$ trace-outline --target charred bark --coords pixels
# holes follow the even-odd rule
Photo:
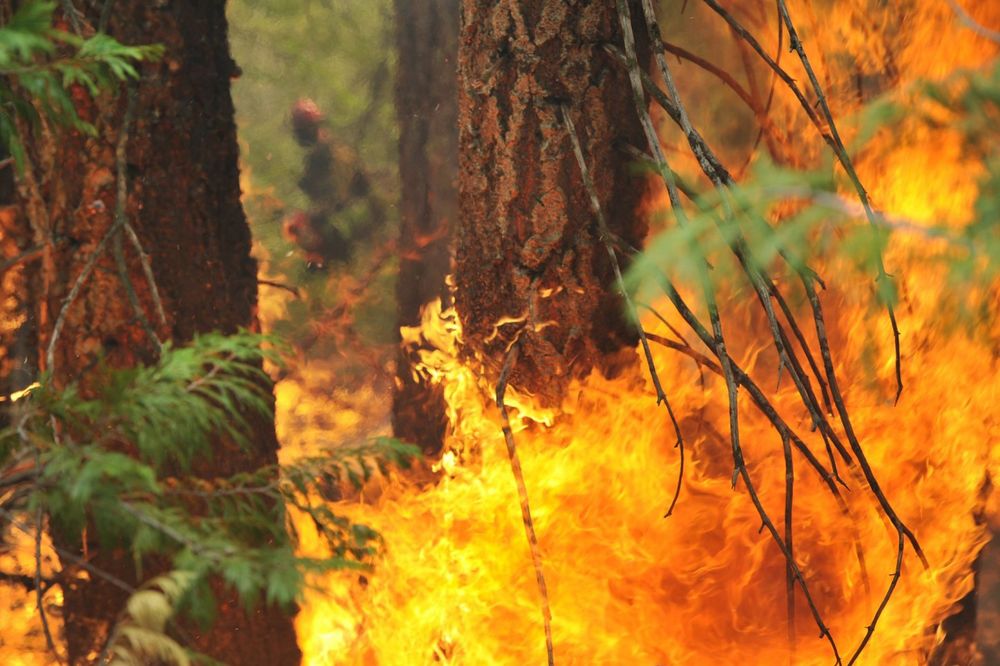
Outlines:
[[[632,358],[615,352],[635,346],[636,332],[623,315],[621,299],[612,286],[613,278],[606,254],[599,240],[592,207],[560,115],[564,104],[569,110],[592,172],[602,174],[595,188],[612,233],[638,247],[646,232],[645,222],[636,212],[644,193],[644,181],[629,174],[627,163],[616,144],[642,145],[643,135],[629,96],[627,75],[604,55],[602,44],[622,42],[613,3],[600,1],[569,3],[562,0],[506,0],[488,3],[465,0],[460,47],[460,223],[457,242],[456,301],[468,350],[482,361],[488,374],[496,378],[508,344],[519,334],[521,353],[510,382],[548,400],[558,400],[568,380],[596,368],[612,372],[618,358]]]
[[[166,53],[160,61],[143,66],[130,123],[126,123],[126,93],[91,101],[83,92],[76,96],[80,114],[96,125],[97,136],[40,134],[32,139],[32,166],[19,189],[35,241],[44,244],[36,303],[39,357],[44,361],[57,316],[75,283],[83,285],[67,314],[49,368],[60,385],[77,380],[86,392],[89,370],[101,362],[120,368],[150,361],[157,355],[151,332],[162,340],[186,341],[201,332],[256,326],[256,263],[250,256],[250,232],[239,200],[238,153],[229,83],[238,71],[229,54],[224,3],[184,0],[170,3],[114,2],[106,32],[125,44],[163,44]],[[232,591],[215,586],[220,605],[217,619],[209,633],[188,632],[192,648],[231,664],[297,664],[300,658],[290,618],[270,607],[248,615]],[[63,579],[65,636],[70,663],[92,663],[100,653],[110,628],[121,611],[126,593],[101,579],[78,579],[67,562]],[[250,452],[220,439],[216,456],[195,463],[196,474],[222,477],[276,462],[277,443],[273,423],[257,421]],[[130,552],[101,546],[90,531],[82,535],[53,534],[60,548],[86,555],[90,564],[132,584],[140,584]],[[119,177],[127,177],[125,214],[152,266],[165,317],[160,319],[152,288],[143,271],[140,253],[115,221]],[[97,29],[105,2],[90,2],[80,16],[85,35]],[[81,274],[106,236],[108,241],[89,279],[81,282]],[[123,131],[128,133],[124,165],[115,155]],[[143,571],[146,578],[161,568],[151,562]]]
[[[413,327],[420,324],[421,308],[439,298],[449,300],[445,279],[450,269],[449,243],[458,211],[456,184],[458,157],[457,47],[459,30],[459,0],[396,0],[396,35],[399,57],[396,88],[396,102],[400,131],[399,145],[401,192],[400,267],[396,290],[399,326]],[[442,444],[446,422],[442,389],[414,377],[415,350],[401,348],[397,356],[396,383],[393,399],[393,424],[396,437],[418,444],[427,454],[437,453]]]

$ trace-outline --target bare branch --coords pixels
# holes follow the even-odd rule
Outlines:
[[[0,263],[0,275],[17,266],[35,261],[41,258],[45,251],[44,247],[33,246],[15,256]]]
[[[567,129],[584,184],[589,196],[592,208],[598,223],[599,236],[608,254],[615,276],[617,284],[630,315],[636,323],[647,366],[657,395],[657,404],[664,404],[672,423],[676,437],[675,447],[679,449],[680,463],[676,488],[671,501],[665,513],[665,517],[670,517],[678,500],[683,479],[684,461],[684,445],[679,423],[662,387],[650,348],[636,309],[626,288],[617,256],[596,190],[584,157],[581,145],[569,112],[564,104],[560,108],[563,122]]]
[[[978,22],[955,0],[947,0],[950,6],[957,16],[960,22],[978,35],[995,43],[1000,43],[1000,32],[987,28]]]
[[[124,230],[128,238],[138,255],[140,262],[154,306],[160,326],[167,327],[167,320],[159,290],[152,268],[149,256],[145,251],[143,246],[132,224],[127,219],[124,224]]]
[[[496,388],[496,404],[500,412],[503,432],[509,459],[517,488],[523,523],[526,533],[536,577],[536,581],[541,600],[548,666],[555,666],[552,632],[552,617],[546,582],[544,576],[541,553],[534,527],[527,490],[519,457],[517,452],[505,400],[508,379],[516,363],[520,344],[519,336],[511,345],[504,362]]]
[[[95,268],[107,245],[126,223],[125,207],[127,198],[127,182],[123,170],[116,179],[116,208],[114,220],[110,228],[101,239],[88,259],[60,308],[46,351],[46,369],[51,373],[55,373],[55,350],[70,309]],[[127,98],[127,104],[116,146],[116,163],[125,164],[129,127],[135,112],[136,102],[135,88],[131,88]]]

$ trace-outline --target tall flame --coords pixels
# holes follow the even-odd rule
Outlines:
[[[690,442],[681,501],[669,520],[662,517],[679,465],[665,414],[656,408],[648,380],[639,367],[612,380],[595,374],[574,384],[559,408],[544,408],[510,388],[508,402],[540,542],[552,609],[556,656],[559,664],[767,664],[788,662],[784,564],[740,484],[734,492],[720,381],[669,350],[655,349],[655,359]],[[459,358],[461,330],[453,313],[430,307],[420,328],[403,331],[405,339],[430,343],[420,371],[444,386],[451,426],[434,484],[394,477],[364,491],[361,502],[339,502],[336,511],[376,528],[385,537],[385,552],[370,575],[331,574],[313,582],[296,624],[306,664],[543,664],[544,648],[539,599],[498,418],[479,373]],[[860,662],[868,664],[922,664],[943,636],[938,627],[973,585],[972,563],[989,536],[977,513],[1000,530],[998,498],[984,494],[986,479],[1000,474],[1000,390],[991,348],[941,326],[941,271],[925,257],[934,250],[921,235],[896,235],[884,261],[900,283],[905,392],[896,406],[886,397],[894,366],[887,328],[851,291],[826,293],[840,371],[857,431],[888,497],[922,542],[931,568],[906,558],[901,582]],[[836,510],[822,484],[799,464],[796,470],[796,557],[842,650],[860,641],[894,565],[896,547],[890,529],[860,487],[848,492],[849,517]],[[846,1],[792,5],[811,20],[804,33],[812,53],[850,52],[866,72],[893,70],[899,89],[918,78],[941,78],[959,67],[980,67],[997,50],[961,27],[947,1],[905,0],[885,10],[874,0]],[[980,167],[964,155],[951,131],[912,124],[894,136],[881,137],[859,158],[858,171],[882,211],[917,224],[966,222],[974,200]],[[289,455],[318,447],[325,434],[385,427],[374,388],[347,396],[354,408],[331,414],[330,369],[322,366],[302,370],[278,386],[278,429]],[[771,515],[781,515],[785,469],[781,449],[768,423],[748,407],[741,416],[748,465]],[[32,599],[3,588],[0,617],[0,662],[41,664],[42,639]],[[799,593],[796,606],[795,664],[833,663]],[[768,349],[745,338],[740,363],[776,380]],[[783,414],[799,414],[794,389],[785,381],[772,400]],[[975,2],[974,17],[988,26],[1000,25],[1000,4]],[[840,83],[845,73],[817,57],[822,80]],[[304,552],[322,549],[301,524]],[[31,555],[15,549],[3,556],[30,563]],[[265,324],[279,294],[262,302]],[[871,356],[875,382],[858,371]],[[779,95],[777,116],[792,109]],[[856,556],[856,543],[863,544],[864,567]],[[852,105],[836,95],[841,114]]]
[[[656,350],[655,361],[687,434],[690,457],[680,502],[671,518],[662,518],[679,466],[666,416],[656,408],[651,385],[639,367],[611,381],[596,374],[574,384],[559,409],[541,408],[529,395],[508,394],[548,583],[558,664],[768,664],[789,662],[784,563],[741,485],[734,489],[721,382],[670,351]],[[508,664],[545,663],[540,602],[492,392],[471,366],[459,361],[461,334],[454,313],[428,308],[421,329],[404,331],[404,339],[432,344],[420,371],[445,386],[451,427],[435,485],[388,479],[360,503],[342,503],[336,509],[381,531],[387,543],[372,576],[328,576],[307,599],[297,624],[307,664]],[[987,505],[987,479],[1000,471],[1000,389],[990,348],[945,326],[940,312],[942,269],[927,259],[940,249],[918,233],[894,235],[884,259],[900,283],[904,393],[898,405],[892,405],[893,353],[888,329],[865,297],[832,288],[824,295],[837,363],[854,423],[883,489],[924,547],[930,568],[907,556],[898,586],[859,664],[923,664],[944,637],[939,625],[974,586],[973,563],[989,537],[979,517]],[[838,511],[827,490],[799,461],[796,470],[795,501],[796,558],[839,645],[848,655],[863,637],[896,562],[895,536],[857,480],[849,479],[848,514]],[[793,5],[810,20],[802,31],[814,53],[850,52],[867,72],[883,71],[890,56],[893,81],[882,84],[903,91],[910,82],[988,63],[997,50],[964,30],[947,3],[915,0],[884,11],[860,0],[824,6],[822,20],[803,3]],[[963,155],[953,131],[910,122],[897,134],[877,138],[858,158],[858,171],[880,209],[913,225],[967,223],[982,167]],[[781,516],[785,469],[780,444],[769,423],[747,406],[741,416],[749,469],[771,516]],[[818,635],[801,593],[796,594],[794,664],[831,664],[829,647]],[[778,373],[768,349],[746,337],[738,362],[775,382]],[[786,380],[772,401],[801,430],[809,429],[792,384]],[[847,74],[819,58],[819,74],[835,88]],[[1000,21],[1000,7],[976,9],[976,18],[991,26]],[[734,301],[729,310],[753,319],[747,306]],[[840,115],[853,108],[839,95]]]

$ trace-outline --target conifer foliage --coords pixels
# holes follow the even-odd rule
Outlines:
[[[188,474],[193,464],[226,452],[218,437],[240,446],[248,442],[251,414],[272,416],[267,380],[260,363],[279,358],[263,336],[242,332],[234,335],[206,334],[184,347],[165,347],[158,364],[114,371],[97,368],[91,378],[93,398],[84,398],[75,385],[56,391],[46,377],[12,406],[12,425],[0,433],[0,534],[37,529],[26,524],[36,512],[49,517],[52,529],[75,535],[91,524],[105,547],[128,549],[140,569],[145,556],[169,557],[173,570],[135,591],[111,640],[118,652],[153,649],[139,639],[166,622],[151,620],[143,604],[159,604],[163,613],[186,609],[197,619],[211,620],[214,603],[207,580],[216,575],[234,588],[249,607],[261,601],[290,606],[302,591],[305,573],[347,568],[366,569],[379,548],[379,535],[367,526],[352,523],[334,513],[322,499],[333,488],[348,486],[358,489],[376,474],[388,474],[391,466],[407,467],[418,450],[388,437],[282,467],[272,466],[223,478],[205,479]],[[328,558],[305,558],[296,555],[297,535],[289,520],[289,510],[304,513],[328,547]]]
[[[227,476],[206,475],[216,461],[251,448],[256,424],[273,419],[273,400],[265,364],[282,365],[279,341],[243,330],[229,335],[207,332],[181,347],[165,341],[151,364],[121,369],[101,360],[70,383],[45,372],[28,389],[0,398],[0,477],[0,551],[21,532],[36,542],[33,571],[0,571],[0,579],[19,583],[37,595],[37,607],[50,651],[61,652],[46,617],[44,596],[61,578],[42,579],[42,533],[50,530],[60,562],[127,590],[130,596],[104,646],[104,658],[116,664],[188,663],[193,655],[178,624],[178,614],[206,624],[214,615],[219,582],[235,591],[247,608],[269,603],[289,607],[299,598],[309,572],[369,568],[381,542],[377,532],[337,515],[325,499],[332,493],[359,488],[373,477],[410,464],[418,450],[394,439],[382,438],[284,466],[273,464]],[[54,1],[27,1],[9,16],[0,16],[0,146],[6,148],[19,175],[24,173],[26,132],[97,131],[76,112],[81,101],[138,78],[138,63],[159,57],[164,50],[157,45],[127,46],[99,31],[87,37],[57,26]],[[131,553],[141,584],[138,588],[58,545],[77,542],[85,532],[96,533],[99,548]],[[302,516],[326,544],[325,557],[299,557],[292,513]]]

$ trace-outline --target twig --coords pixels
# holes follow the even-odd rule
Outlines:
[[[752,95],[728,72],[709,61],[679,46],[664,41],[661,45],[663,50],[688,61],[716,77],[733,91],[754,113],[756,117],[761,118],[763,114],[763,110]]]
[[[147,336],[153,344],[157,354],[162,353],[163,345],[150,323],[140,303],[128,272],[121,237],[122,230],[132,231],[129,236],[138,252],[144,273],[150,286],[162,326],[166,323],[156,286],[148,260],[138,238],[127,219],[127,196],[128,192],[126,154],[121,138],[118,144],[123,147],[116,151],[116,184],[115,225],[120,228],[113,238],[113,255],[117,268],[119,278],[130,304]],[[136,101],[135,87],[129,86],[127,91],[128,105],[133,106]],[[126,123],[121,132],[128,132]]]
[[[788,545],[778,533],[761,502],[746,466],[739,437],[738,395],[729,355],[726,348],[714,294],[703,267],[700,281],[705,292],[713,333],[712,344],[724,375],[729,400],[730,434],[734,464],[733,483],[734,488],[738,477],[743,479],[748,494],[762,521],[793,571],[794,578],[799,582],[821,633],[828,641],[839,665],[841,660],[835,640],[822,617]],[[659,139],[649,123],[643,97],[643,85],[637,60],[630,12],[626,0],[616,1],[635,104],[644,128],[647,140],[662,174],[667,182],[668,195],[679,224],[686,224],[686,217],[683,213],[673,180],[659,144]],[[696,134],[688,118],[662,52],[662,43],[651,0],[643,0],[642,4],[650,39],[664,78],[677,110],[677,119],[704,172],[712,178],[714,185],[720,187],[721,177],[715,173],[712,156],[704,148],[704,144]],[[751,266],[744,261],[743,265],[759,294],[761,286]],[[763,298],[765,309],[769,309],[769,300]]]
[[[523,524],[525,529],[536,577],[536,581],[541,600],[548,666],[554,666],[554,648],[552,634],[552,615],[543,568],[541,554],[531,515],[529,500],[520,461],[517,452],[507,409],[504,400],[508,379],[516,363],[521,340],[515,339],[508,352],[501,370],[496,389],[496,403],[500,412],[503,432],[509,459],[517,488]]]
[[[817,473],[835,498],[843,499],[839,489],[834,482],[834,477],[826,470],[800,437],[788,426],[768,400],[763,392],[743,369],[730,357],[734,373],[734,381],[747,390],[758,409],[772,424],[779,435],[790,439]],[[681,344],[667,338],[651,333],[647,333],[648,338],[655,343],[682,353],[704,367],[721,376],[722,370],[719,364],[686,344]],[[678,310],[686,318],[693,315],[688,307],[681,302],[678,306]],[[677,294],[675,290],[669,298]],[[707,340],[711,341],[710,335]]]
[[[99,19],[98,31],[106,34],[114,3],[114,0],[105,0]]]
[[[175,542],[191,551],[196,557],[210,559],[217,563],[221,562],[223,558],[232,557],[237,554],[229,547],[218,550],[207,548],[189,538],[174,528],[142,510],[130,502],[123,501],[118,504],[124,512],[130,515],[141,523],[161,533]]]
[[[687,226],[687,217],[681,204],[674,175],[666,159],[645,103],[641,71],[638,64],[630,11],[626,0],[616,0],[616,7],[622,32],[625,55],[634,102],[648,144],[654,156],[658,170],[666,185],[669,199],[679,226]],[[698,262],[700,283],[704,292],[715,336],[712,345],[720,362],[725,380],[729,403],[730,430],[735,470],[742,466],[742,452],[739,442],[738,407],[737,390],[725,345],[715,297],[707,272],[707,267],[704,260]],[[675,111],[682,125],[689,125],[681,108],[678,104]],[[736,482],[736,472],[734,472],[733,486]]]
[[[636,303],[647,310],[657,319],[667,327],[669,331],[675,335],[681,342],[690,347],[690,344],[684,336],[657,310],[647,303]],[[705,387],[705,380],[702,365],[697,359],[693,359],[695,366],[699,373],[699,378],[703,391]]]
[[[991,29],[984,26],[977,21],[955,0],[948,0],[948,3],[957,16],[960,22],[978,35],[993,42],[1000,43],[1000,32]]]
[[[915,536],[895,512],[878,483],[855,434],[834,371],[821,305],[811,281],[804,276],[800,276],[812,307],[817,336],[833,400],[848,440],[871,490],[896,531],[898,536],[897,565],[890,584],[861,643],[851,658],[851,665],[858,658],[873,633],[876,624],[893,593],[900,574],[905,542],[909,541],[926,569],[929,564]],[[808,75],[829,126],[835,145],[835,151],[857,190],[870,225],[881,233],[866,193],[859,180],[837,130],[827,101],[798,36],[784,0],[777,0],[779,11],[789,33],[791,48],[796,51]],[[886,303],[893,330],[896,366],[897,389],[896,398],[898,402],[902,387],[899,340],[899,331],[891,304]],[[887,278],[880,253],[878,257],[879,278],[880,282]]]
[[[116,197],[117,197],[115,218],[110,228],[102,238],[86,262],[81,272],[63,303],[56,320],[46,352],[46,369],[51,373],[55,373],[55,350],[69,311],[95,267],[109,241],[118,233],[126,221],[124,210],[127,193],[127,183],[123,173],[117,178]],[[136,108],[136,94],[129,94],[125,112],[116,147],[116,162],[125,163],[129,127]]]
[[[0,276],[9,270],[19,265],[32,262],[42,257],[45,251],[44,247],[34,246],[9,259],[0,262]]]
[[[878,224],[867,193],[854,167],[851,159],[841,138],[825,95],[801,42],[791,18],[784,0],[777,0],[780,14],[788,31],[790,46],[797,54],[809,78],[829,128],[839,160],[847,173],[859,196],[869,223],[881,240],[882,231]],[[882,287],[886,284],[891,284],[891,277],[886,273],[881,248],[876,253],[878,293],[879,300],[883,300],[889,317],[893,335],[897,389],[895,399],[897,404],[903,389],[901,366],[900,333],[893,305],[888,299],[883,299]]]
[[[257,281],[259,285],[263,285],[281,289],[290,292],[297,298],[301,298],[301,293],[298,287],[281,282],[267,279],[258,279]]]
[[[818,297],[812,285],[805,281],[806,292],[813,309],[821,351],[835,405],[841,418],[849,443],[854,451],[861,469],[874,495],[899,536],[899,545],[897,553],[897,567],[892,581],[868,628],[869,632],[851,659],[852,664],[867,643],[872,631],[895,588],[901,567],[904,545],[904,535],[911,544],[925,568],[929,568],[929,564],[914,534],[902,521],[895,512],[881,488],[862,450],[853,430],[843,398],[836,380],[822,312]]]
[[[832,145],[832,138],[826,131],[820,118],[804,95],[794,79],[763,48],[753,35],[728,12],[714,0],[703,0],[703,2],[725,20],[732,30],[748,44],[782,81],[795,96],[811,121],[826,141]]]
[[[785,499],[784,522],[784,536],[789,552],[794,553],[793,546],[793,519],[794,469],[789,438],[786,434],[781,437],[785,468]],[[791,561],[786,561],[786,607],[787,637],[789,652],[789,665],[794,664],[796,648],[796,638],[794,572]]]
[[[759,300],[769,315],[768,319],[782,365],[788,368],[791,375],[815,426],[820,428],[832,460],[834,460],[829,445],[832,440],[840,454],[848,464],[853,464],[853,460],[822,414],[822,410],[812,389],[809,377],[805,373],[783,329],[777,322],[768,302],[768,293],[776,299],[783,308],[787,308],[784,298],[763,269],[753,267],[748,258],[749,251],[741,233],[736,232],[736,241],[729,244],[750,279]],[[688,139],[691,145],[697,144],[697,150],[703,155],[705,164],[712,168],[706,174],[720,192],[733,184],[732,178],[694,128],[692,127]],[[675,121],[680,125],[680,110],[644,75],[643,82],[647,90],[660,105],[664,107]],[[792,260],[786,249],[780,248],[779,253],[803,279],[822,283],[814,272],[799,261]],[[812,352],[806,343],[801,346],[826,396],[826,386]],[[632,146],[624,145],[624,150],[638,158],[656,165],[656,159]],[[678,190],[694,201],[697,196],[678,184]],[[624,60],[624,56],[610,47],[609,52],[620,60]],[[834,478],[847,487],[837,471]],[[804,343],[804,338],[798,331],[796,335],[800,343]],[[727,205],[727,214],[732,214]],[[793,329],[798,329],[797,324],[793,324]],[[827,412],[831,411],[827,402]]]
[[[112,245],[113,256],[117,267],[118,276],[131,306],[141,326],[149,339],[153,344],[157,354],[162,353],[162,342],[153,329],[140,304],[134,287],[129,276],[122,245],[121,232],[115,235]]]
[[[41,584],[41,547],[43,527],[43,510],[40,505],[36,510],[34,544],[34,580],[36,596],[36,605],[48,649],[61,664],[61,659],[58,654],[47,619],[47,614],[44,607],[44,590]]]
[[[760,127],[751,149],[748,154],[747,159],[741,168],[740,173],[744,172],[749,165],[759,145],[765,134],[765,126],[773,130],[773,126],[770,122],[770,112],[772,107],[777,86],[777,77],[774,72],[771,72],[767,99],[762,110],[763,118],[760,122]],[[746,43],[734,32],[737,39],[748,80],[756,80],[748,55]],[[779,66],[783,51],[783,41],[784,35],[783,24],[779,17],[777,21],[777,29],[778,35],[777,40],[775,61]],[[768,148],[772,155],[778,156],[779,145],[774,144],[775,137],[773,131],[768,133]],[[755,97],[759,94],[754,83],[750,84],[755,93]]]
[[[82,36],[82,27],[79,16],[78,11],[75,7],[72,0],[62,0],[63,10],[64,13],[68,18],[74,33],[78,36]]]
[[[778,322],[770,302],[771,294],[783,302],[781,295],[763,268],[755,266],[751,259],[751,253],[742,233],[737,233],[735,239],[729,241],[730,247],[746,273],[768,318],[776,348],[783,365],[788,368],[795,384],[815,424],[824,431],[824,436],[838,442],[823,418],[809,379],[798,360],[783,329]],[[662,40],[651,0],[642,1],[649,38],[654,47],[661,73],[677,110],[673,116],[687,138],[690,148],[694,152],[703,171],[710,179],[720,195],[726,218],[732,225],[733,211],[726,197],[726,188],[734,184],[727,170],[720,168],[718,159],[691,124],[661,48]],[[814,370],[818,370],[807,345],[803,344],[802,348]],[[797,271],[802,272],[801,262],[790,261],[783,249],[781,254]],[[840,452],[850,464],[850,457],[842,446],[837,446]],[[821,375],[817,372],[816,376],[822,384]],[[765,224],[767,231],[771,233],[770,228]],[[804,343],[804,339],[799,335],[799,340]]]
[[[664,109],[674,122],[680,124],[680,111],[677,105],[661,90],[656,85],[650,76],[639,69],[636,73],[644,90]],[[706,142],[693,127],[688,138],[689,142],[693,140],[699,144],[699,151],[709,161],[711,169],[710,178],[716,176],[726,182],[731,182],[732,178],[724,167],[711,153]],[[625,53],[613,45],[605,43],[604,50],[623,66],[631,72],[632,66],[630,60]],[[667,176],[659,175],[673,180],[674,186],[681,191],[685,190],[682,182],[672,170]],[[662,156],[662,147],[655,148],[653,157],[647,156],[649,162],[659,169],[658,154]],[[642,123],[646,131],[646,122]],[[668,195],[671,190],[668,185]],[[692,192],[692,199],[696,195]],[[628,150],[628,146],[623,147]]]
[[[874,615],[871,623],[867,626],[865,635],[848,662],[848,666],[853,666],[866,646],[874,632],[876,625],[889,601],[891,598],[900,578],[904,551],[904,535],[902,531],[899,531],[897,553],[894,571],[891,575],[890,582],[886,593],[883,597]]]
[[[159,323],[163,327],[167,327],[167,320],[159,290],[152,268],[149,256],[145,251],[143,246],[132,224],[126,219],[124,226],[124,230],[126,234],[137,253],[150,293],[150,294]]]
[[[751,33],[714,0],[702,0],[707,5],[728,23],[732,30],[744,40],[786,85],[796,98],[824,140],[831,148],[848,175],[858,194],[870,223],[878,234],[879,229],[866,192],[855,170],[837,129],[822,89],[810,64],[788,14],[783,0],[778,0],[779,13],[789,33],[790,46],[799,56],[817,95],[824,118],[820,118],[795,81],[761,46]],[[897,403],[902,391],[901,355],[898,324],[892,304],[886,300],[885,304],[893,333],[897,389],[895,399]],[[877,257],[879,292],[887,280],[892,280],[885,271],[880,251]]]
[[[852,458],[823,416],[821,407],[812,389],[810,379],[801,366],[784,330],[778,323],[768,300],[772,296],[785,308],[784,299],[765,270],[752,264],[748,245],[742,235],[734,228],[736,238],[729,245],[747,274],[762,306],[766,312],[782,366],[788,368],[803,401],[813,420],[814,425],[820,429],[835,469],[835,464],[830,447],[831,440],[840,454],[848,464],[853,464]],[[731,175],[721,165],[711,149],[689,122],[682,122],[680,105],[670,100],[647,76],[642,75],[643,84],[653,97],[684,130],[691,148],[695,152],[703,170],[723,197],[722,202],[726,210],[727,219],[731,219],[732,211],[724,197],[724,189],[734,184]],[[818,276],[801,262],[790,257],[787,249],[781,246],[779,253],[803,279],[819,281]],[[822,388],[827,388],[809,346],[802,344],[803,351]],[[606,49],[621,61],[626,59],[612,48]],[[656,164],[656,160],[638,151],[641,158]],[[767,233],[774,234],[766,222],[762,222]],[[836,472],[837,481],[846,485]],[[690,199],[694,196],[681,188]],[[797,334],[800,343],[804,343],[804,338]],[[827,412],[831,411],[827,400]]]
[[[55,545],[51,546],[62,561],[67,561],[81,568],[89,573],[106,581],[122,590],[131,594],[135,592],[136,588],[111,574],[92,565],[84,559],[70,552]],[[12,513],[4,509],[0,509],[0,513],[6,516],[10,525],[27,535],[31,535],[32,531],[29,527],[19,522]]]
[[[44,596],[45,592],[41,584],[41,570],[42,562],[41,549],[44,520],[43,508],[40,504],[37,508],[35,514],[34,547],[34,583],[37,609],[48,649],[61,664],[62,660],[57,651],[49,625],[44,605]],[[22,444],[31,446],[30,438],[26,430],[25,417],[21,416],[16,429]],[[33,451],[35,470],[41,470],[40,450],[34,446]]]
[[[616,278],[616,282],[631,316],[636,323],[651,379],[656,390],[657,404],[664,404],[674,429],[676,437],[675,447],[678,448],[680,461],[676,487],[671,501],[665,513],[665,517],[670,517],[678,500],[683,480],[684,462],[684,442],[678,421],[662,387],[646,335],[636,309],[626,288],[607,222],[604,216],[597,193],[583,154],[582,148],[568,109],[565,105],[560,105],[562,119],[570,138],[582,179],[589,196],[591,205],[598,224],[599,236],[607,252]]]
[[[837,503],[842,513],[854,528],[852,537],[865,591],[870,594],[870,586],[866,563],[854,516],[836,484],[837,479],[830,472],[826,470],[804,442],[782,418],[767,398],[765,394],[753,380],[734,360],[730,358],[736,382],[746,389],[760,412],[766,417],[781,437],[789,439],[819,476]],[[663,278],[664,289],[675,306],[678,312],[706,345],[711,347],[712,339],[708,331],[681,297],[671,283]],[[698,364],[721,376],[723,370],[715,361],[697,351],[686,342],[682,344],[647,331],[647,337],[651,341],[684,354]]]

